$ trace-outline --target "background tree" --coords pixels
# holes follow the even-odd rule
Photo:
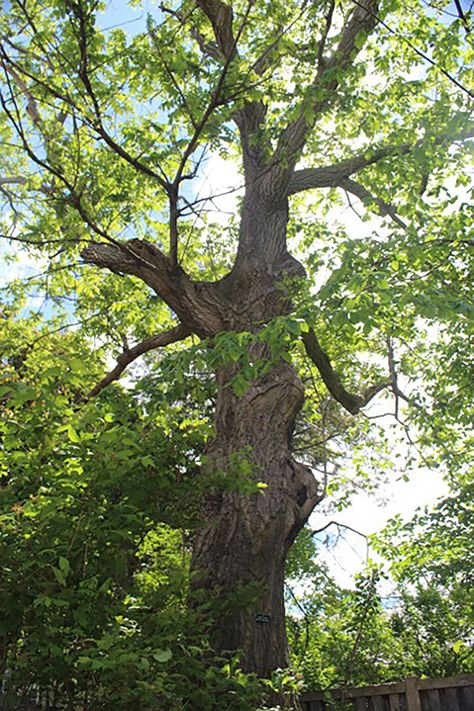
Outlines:
[[[326,567],[316,564],[317,546],[307,528],[291,552],[288,570],[289,633],[293,664],[303,675],[310,688],[353,686],[397,681],[409,675],[440,677],[473,672],[473,652],[472,574],[469,563],[472,556],[472,484],[461,481],[431,509],[419,510],[411,520],[403,522],[400,516],[391,520],[384,530],[372,539],[375,550],[383,556],[383,561],[357,577],[355,589],[347,590],[336,584]]]
[[[72,300],[84,334],[117,355],[117,366],[87,393],[89,378],[85,372],[75,400],[97,395],[141,354],[180,342],[183,353],[174,360],[174,375],[181,384],[204,363],[215,372],[214,388],[205,402],[213,406],[212,431],[199,461],[203,476],[213,480],[251,472],[254,493],[210,487],[200,501],[201,525],[194,534],[191,567],[194,604],[210,597],[222,602],[221,618],[214,628],[212,641],[218,651],[241,649],[244,668],[265,675],[287,663],[283,597],[284,566],[288,549],[324,493],[325,480],[317,482],[309,466],[293,458],[293,431],[305,397],[302,360],[315,383],[312,416],[326,433],[320,383],[346,412],[356,416],[382,389],[392,390],[398,419],[400,399],[406,400],[426,439],[436,439],[439,429],[429,413],[448,373],[435,370],[425,342],[427,332],[441,356],[461,364],[469,313],[468,213],[463,206],[465,140],[473,134],[467,80],[471,52],[469,13],[449,14],[444,5],[429,7],[414,3],[412,11],[397,2],[247,3],[206,0],[170,5],[148,17],[146,29],[132,37],[101,22],[102,5],[88,1],[14,0],[1,22],[3,176],[0,180],[8,205],[4,234],[48,261],[42,284],[58,318],[70,319]],[[239,213],[225,226],[204,220],[199,182],[208,153],[231,153],[241,165],[242,187]],[[385,228],[368,239],[349,240],[332,225],[331,199],[355,194],[369,214],[381,214]],[[465,397],[463,369],[451,367],[445,392]],[[304,205],[301,195],[324,188],[330,197],[316,197]],[[448,178],[459,185],[459,198],[443,192]],[[406,396],[400,384],[401,374],[417,381]],[[324,446],[316,458],[325,463]]]

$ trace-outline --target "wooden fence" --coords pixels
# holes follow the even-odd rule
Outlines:
[[[474,674],[469,674],[439,679],[419,679],[415,676],[407,677],[404,682],[385,684],[381,685],[330,690],[326,692],[312,692],[304,694],[301,698],[302,711],[331,711],[342,708],[352,711],[474,711]]]

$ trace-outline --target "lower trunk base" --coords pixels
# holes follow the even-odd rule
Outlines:
[[[235,491],[218,492],[205,498],[202,509],[203,527],[196,535],[191,566],[193,591],[206,600],[214,600],[220,612],[211,634],[217,653],[239,652],[242,669],[269,679],[273,670],[288,667],[284,603],[284,573],[287,550],[321,497],[315,479],[308,468],[294,461],[291,455],[291,439],[295,418],[303,400],[302,386],[293,368],[283,361],[264,377],[251,384],[244,395],[237,397],[229,385],[229,373],[221,374],[216,416],[216,437],[208,446],[206,466],[213,472],[226,471],[231,478],[235,462],[245,459],[244,471],[250,472],[253,483],[262,482],[265,487],[249,495]]]

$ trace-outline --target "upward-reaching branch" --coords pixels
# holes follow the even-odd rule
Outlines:
[[[300,109],[296,119],[291,122],[282,133],[273,161],[279,166],[279,170],[285,175],[290,175],[311,130],[314,126],[319,116],[332,101],[340,81],[338,74],[347,68],[362,48],[363,43],[356,41],[359,36],[369,34],[377,24],[376,15],[378,4],[377,0],[366,0],[355,6],[342,30],[336,50],[330,57],[325,58],[320,51],[319,64],[315,79],[306,91],[300,105]],[[321,42],[326,42],[328,30],[327,25]],[[314,99],[315,90],[317,90],[319,97]],[[332,13],[328,22],[332,22]]]
[[[196,4],[206,15],[211,23],[217,43],[223,55],[228,59],[236,52],[236,45],[233,32],[233,15],[232,8],[221,0],[197,0]]]

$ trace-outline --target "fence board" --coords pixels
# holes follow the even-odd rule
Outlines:
[[[428,701],[427,707],[429,711],[442,711],[441,703],[438,689],[430,689],[423,693],[423,697],[425,694]]]
[[[453,687],[474,686],[474,674],[464,674],[451,677],[440,678],[434,679],[430,678],[426,679],[419,679],[418,685],[420,690],[427,689],[445,689],[449,687]]]
[[[464,711],[471,711],[474,707],[474,682],[473,685],[469,687],[465,687],[461,689],[462,709]]]
[[[445,709],[451,711],[461,711],[459,707],[456,689],[451,687],[444,690],[443,694],[443,698]]]
[[[474,673],[441,679],[424,679],[420,680],[416,677],[409,677],[403,682],[330,690],[333,699],[351,699],[354,711],[474,711]],[[324,703],[324,692],[314,692],[301,696],[305,711],[331,711],[331,704]]]
[[[385,711],[385,707],[384,700],[382,696],[374,696],[372,700],[373,706],[373,711]]]
[[[389,710],[392,711],[401,711],[400,698],[399,694],[392,694],[390,695],[389,696]]]
[[[418,691],[418,681],[417,677],[411,676],[406,678],[405,685],[405,691],[408,711],[422,711],[421,706],[420,699]]]

